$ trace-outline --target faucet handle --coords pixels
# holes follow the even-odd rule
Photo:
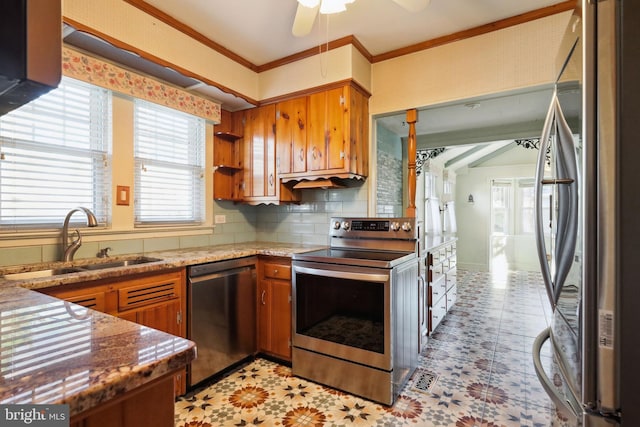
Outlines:
[[[82,243],[82,237],[79,231],[76,228],[75,233],[77,235],[77,239],[75,240],[70,244],[68,246],[64,251],[63,258],[64,261],[72,261],[75,253],[81,245]]]
[[[107,248],[100,249],[96,256],[99,258],[104,258],[109,256],[108,252],[113,249],[109,248],[111,247],[105,247]]]
[[[78,243],[81,244],[82,242],[82,237],[78,229],[75,229],[74,232],[77,238],[74,240],[72,244]]]

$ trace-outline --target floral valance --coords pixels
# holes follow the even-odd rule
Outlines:
[[[219,104],[192,94],[188,92],[153,79],[79,52],[64,45],[62,52],[62,71],[64,75],[121,93],[156,103],[197,116],[216,123],[220,123],[221,115],[221,109]]]

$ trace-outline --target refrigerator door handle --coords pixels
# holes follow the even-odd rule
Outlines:
[[[542,365],[541,356],[541,350],[544,343],[550,339],[550,328],[547,328],[538,335],[534,341],[532,351],[535,371],[540,383],[553,402],[556,407],[562,414],[576,422],[579,416],[582,412],[577,402],[572,403],[566,399],[558,392],[553,383],[546,374]]]
[[[535,218],[536,245],[541,271],[547,294],[549,300],[552,308],[555,309],[556,303],[550,269],[547,259],[544,228],[544,224],[542,204],[544,171],[544,167],[546,160],[546,154],[549,149],[549,140],[555,114],[555,105],[556,95],[554,91],[553,100],[549,108],[545,121],[540,141],[541,143],[538,155],[536,170],[535,189],[535,207],[536,211]],[[549,206],[550,210],[553,210],[553,206]]]
[[[553,281],[555,285],[554,294],[556,303],[572,265],[577,243],[578,221],[578,170],[572,131],[566,121],[559,103],[556,98],[556,110],[555,114],[557,158],[556,166],[558,175],[563,178],[555,180],[559,184],[558,193],[558,201],[559,205],[557,253],[555,277]]]

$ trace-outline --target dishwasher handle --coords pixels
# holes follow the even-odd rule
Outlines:
[[[193,285],[221,278],[240,274],[246,271],[255,271],[255,266],[244,266],[246,267],[241,267],[229,269],[218,272],[213,273],[200,276],[194,276],[189,277],[189,283]]]

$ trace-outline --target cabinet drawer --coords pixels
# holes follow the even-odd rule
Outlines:
[[[446,252],[444,248],[440,249],[436,249],[432,252],[430,253],[432,257],[432,261],[431,265],[434,265],[439,264],[444,260],[446,259]]]
[[[264,263],[264,276],[267,278],[287,280],[291,280],[291,266],[282,264],[270,263]]]
[[[436,281],[429,284],[428,291],[428,305],[431,306],[435,305],[446,293],[446,281],[444,277],[440,277],[440,279]]]
[[[456,301],[457,297],[457,287],[454,285],[453,287],[447,290],[446,297],[446,310],[448,311],[452,308]]]
[[[124,287],[118,290],[118,306],[119,310],[125,310],[168,300],[179,297],[179,280],[170,277],[165,280],[158,280],[146,281],[142,280],[140,284],[132,286]]]
[[[457,268],[453,268],[447,272],[445,277],[446,283],[446,288],[447,290],[456,285],[457,281]]]
[[[447,312],[445,299],[442,299],[437,305],[430,308],[429,311],[429,330],[431,334],[437,327],[444,318]]]
[[[439,263],[429,267],[428,278],[429,282],[434,282],[440,279],[444,274],[446,270],[444,265],[443,263]]]
[[[457,258],[455,253],[448,258],[448,265],[450,269],[455,268],[457,263]]]
[[[105,296],[104,292],[97,292],[95,293],[89,293],[76,296],[68,297],[63,298],[67,301],[89,308],[98,311],[105,312]]]

